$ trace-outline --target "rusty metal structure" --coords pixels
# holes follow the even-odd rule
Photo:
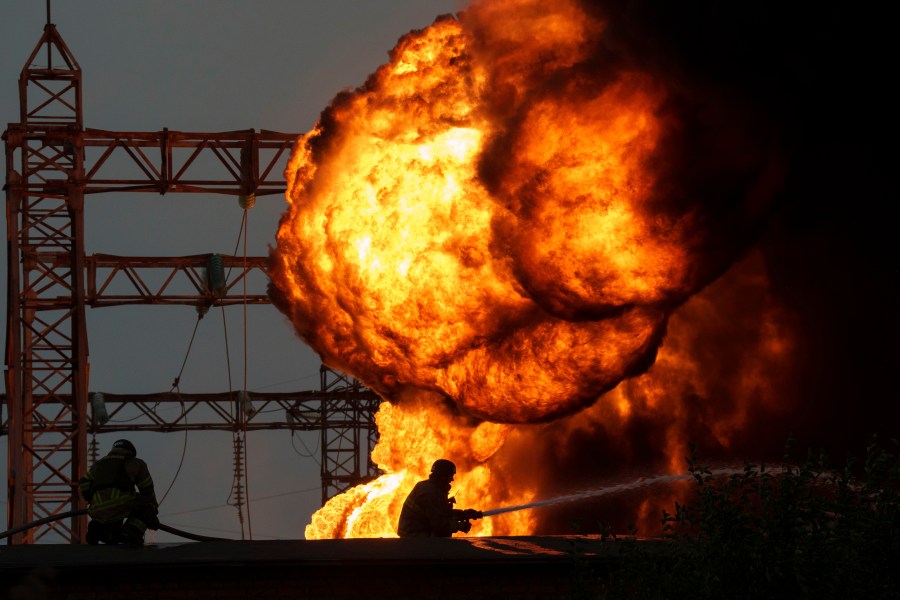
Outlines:
[[[381,399],[357,381],[322,366],[320,386],[316,391],[273,394],[256,393],[117,395],[90,392],[86,308],[126,305],[194,305],[201,311],[216,306],[269,303],[265,289],[247,292],[250,277],[265,281],[266,258],[208,255],[172,257],[130,257],[101,254],[85,256],[84,205],[90,195],[123,192],[219,194],[238,198],[246,211],[258,197],[284,194],[285,187],[279,162],[287,157],[296,134],[250,130],[219,133],[155,132],[116,132],[83,128],[81,69],[48,16],[48,22],[19,79],[20,119],[5,130],[8,263],[8,297],[5,382],[7,392],[0,408],[0,432],[8,437],[8,527],[12,528],[85,506],[77,492],[77,481],[88,465],[88,434],[118,431],[181,431],[217,429],[235,432],[263,429],[319,430],[323,500],[378,474],[369,456],[378,435],[373,418]],[[88,518],[80,516],[13,535],[8,543],[34,543],[52,531],[74,544],[83,540]],[[154,407],[178,402],[181,416],[165,420]],[[126,410],[137,411],[137,416],[120,425],[112,417]],[[206,421],[189,424],[186,415],[195,413],[205,407]],[[223,280],[212,282],[211,260],[222,267]],[[284,419],[262,419],[274,409],[283,409]],[[128,165],[130,175],[119,176],[116,165]],[[210,164],[221,174],[208,176]]]

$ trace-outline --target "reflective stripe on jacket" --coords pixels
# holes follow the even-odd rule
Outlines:
[[[150,505],[154,514],[158,508],[153,482],[146,464],[143,460],[134,457],[125,449],[113,449],[108,455],[97,461],[79,481],[79,488],[82,495],[89,503],[88,511],[91,519],[104,523],[114,522],[127,518],[139,499],[143,505]]]

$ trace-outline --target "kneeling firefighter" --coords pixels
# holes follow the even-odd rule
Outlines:
[[[429,478],[416,484],[404,502],[399,519],[398,532],[399,537],[449,537],[456,532],[468,533],[471,528],[470,520],[482,518],[482,512],[472,509],[461,510],[453,508],[455,500],[448,497],[452,482],[456,473],[456,467],[452,461],[440,459],[433,463]]]
[[[158,506],[152,478],[144,461],[136,457],[136,448],[129,440],[121,439],[115,442],[107,455],[97,461],[79,481],[80,494],[89,503],[88,512],[90,519],[86,539],[89,544],[95,545],[99,543],[114,544],[121,543],[136,546],[144,544],[144,535],[147,529],[159,529]]]

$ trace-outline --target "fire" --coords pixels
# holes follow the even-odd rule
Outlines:
[[[384,402],[376,416],[380,438],[372,457],[388,474],[331,499],[324,508],[316,513],[305,534],[307,539],[339,537],[396,537],[396,527],[403,501],[415,483],[427,477],[433,457],[451,456],[459,468],[451,493],[460,508],[518,504],[523,498],[531,498],[536,490],[517,484],[500,469],[494,469],[490,465],[502,463],[503,456],[495,456],[504,445],[511,430],[510,426],[485,422],[475,423],[440,405],[439,399],[426,393],[417,393],[396,403]],[[533,525],[533,518],[525,511],[473,522],[472,535],[488,535],[528,531]]]
[[[481,508],[527,503],[541,493],[544,480],[534,439],[600,413],[607,424],[628,422],[648,410],[665,410],[664,392],[640,390],[642,378],[620,386],[654,364],[673,311],[721,274],[739,253],[778,183],[773,150],[752,131],[739,151],[719,147],[713,156],[700,155],[689,130],[698,108],[689,95],[695,82],[673,81],[668,73],[632,60],[604,38],[611,19],[574,1],[477,1],[457,17],[446,16],[401,38],[385,64],[360,88],[338,94],[314,128],[298,140],[286,172],[289,206],[280,223],[270,269],[273,300],[327,365],[356,376],[387,399],[378,415],[380,440],[372,459],[388,474],[330,500],[307,528],[306,537],[394,536],[402,499],[439,456],[457,462],[457,506]],[[524,510],[476,522],[470,535],[519,535],[533,532],[536,517]],[[753,128],[740,110],[723,105],[703,116],[700,136],[713,143],[722,126]],[[664,444],[669,452],[682,451],[683,438],[674,430]],[[696,177],[701,167],[715,168],[716,178]],[[728,422],[716,429],[726,439]]]

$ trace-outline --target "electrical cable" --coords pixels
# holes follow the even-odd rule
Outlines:
[[[229,396],[233,391],[233,386],[231,369],[230,352],[228,337],[227,321],[225,313],[224,307],[221,307],[226,360],[226,370],[228,386],[228,390]],[[232,506],[229,502],[234,492],[237,478],[234,474],[231,488],[226,499],[226,506]],[[232,419],[236,419],[235,410],[235,403],[229,404],[229,414]],[[244,522],[239,508],[239,521]],[[233,436],[233,442],[235,441]]]
[[[170,392],[175,392],[178,398],[182,412],[181,419],[186,423],[187,417],[187,413],[183,399],[180,393],[180,380],[186,366],[199,325],[199,324],[205,314],[198,312],[198,316],[179,372],[173,381]],[[165,500],[177,480],[185,460],[188,435],[188,430],[185,426],[184,433],[184,438],[182,452],[178,467],[169,486],[166,491],[158,502],[159,505]]]
[[[224,307],[220,307],[222,316],[224,341],[226,361],[226,368],[228,384],[228,390],[230,394],[233,390],[233,386],[231,370],[230,352],[228,330],[227,325],[227,321]]]
[[[319,373],[313,373],[308,375],[301,377],[288,380],[285,380],[265,385],[256,387],[257,390],[261,390],[282,385],[289,383],[293,383],[306,380],[320,376]]]
[[[226,505],[236,507],[240,526],[241,539],[244,539],[244,524],[241,499],[242,494],[238,493],[234,505],[230,502],[235,493],[236,488],[242,490],[236,455],[231,488],[226,499]],[[226,370],[229,396],[234,391],[230,353],[229,338],[225,308],[222,305],[221,310],[226,363]],[[238,235],[232,252],[232,256],[237,254],[244,228],[244,220],[242,214]],[[232,443],[236,453],[239,446],[239,438],[236,430],[232,430]],[[229,404],[229,414],[233,421],[239,418],[235,408],[237,403]],[[225,276],[226,281],[230,280],[232,268],[230,266]]]
[[[242,203],[243,210],[241,222],[235,246],[232,255],[236,255],[243,240],[243,319],[244,323],[243,332],[244,366],[243,395],[236,414],[231,414],[240,424],[240,430],[233,432],[233,444],[235,448],[241,448],[240,454],[235,456],[235,474],[230,492],[226,501],[230,500],[235,491],[236,486],[243,494],[239,494],[235,505],[238,509],[238,515],[241,528],[241,535],[243,540],[243,515],[240,496],[247,498],[247,516],[249,536],[252,540],[252,527],[250,519],[249,492],[247,472],[247,436],[244,418],[243,402],[247,400],[247,370],[246,315],[247,298],[246,289],[247,261],[246,253],[248,221],[248,206]],[[224,307],[222,307],[223,323],[225,339],[229,394],[234,389],[231,374],[230,349],[228,345],[227,323],[225,316]],[[243,456],[243,467],[244,475],[242,484],[238,462]],[[231,269],[229,269],[226,280],[230,278]]]
[[[204,313],[198,312],[194,327],[189,342],[187,349],[178,374],[173,381],[171,385],[170,392],[175,392],[178,397],[182,413],[181,418],[186,424],[187,416],[186,408],[183,399],[180,394],[180,390],[179,386],[181,377],[183,375],[199,326],[200,321],[203,319]],[[169,486],[163,495],[157,503],[161,505],[172,489],[181,471],[186,455],[188,432],[186,427],[184,433],[184,441],[181,456],[177,470]],[[128,422],[141,416],[139,415],[134,418],[120,421],[115,421],[111,420],[111,422]]]
[[[291,435],[291,444],[296,454],[305,458],[311,458],[315,461],[317,465],[321,467],[321,464],[314,454],[314,451],[310,450],[303,440],[300,436],[296,436],[292,430]],[[303,446],[307,453],[305,454],[299,451],[296,447],[294,443],[295,438],[299,439],[300,442]],[[316,450],[318,450],[319,445],[320,441],[319,436],[317,436],[317,443]]]
[[[157,503],[161,505],[172,489],[179,475],[185,460],[188,435],[188,430],[185,426],[183,446],[181,457],[175,474],[169,486],[163,495]],[[182,411],[181,420],[182,418],[186,425],[187,415],[183,399],[180,394],[180,389],[176,393],[179,399]]]
[[[249,207],[244,205],[243,214],[243,270],[244,274],[242,278],[243,290],[243,301],[242,305],[243,315],[243,401],[247,402],[247,379],[248,363],[247,340],[247,243],[249,228]],[[249,483],[249,472],[247,434],[245,415],[242,409],[241,422],[243,426],[244,452],[244,466],[245,494],[247,506],[247,518],[249,538],[253,540],[251,513]]]
[[[229,339],[225,309],[221,306],[226,362],[226,369],[229,395],[234,391],[231,366]],[[236,463],[233,475],[232,485],[225,503],[228,504],[234,494],[236,487],[242,490],[242,485]],[[244,523],[242,503],[240,500],[242,494],[238,494],[238,498],[233,506],[237,507],[238,518],[240,526],[241,539],[244,539]],[[236,432],[232,431],[233,448],[237,448],[240,440]],[[237,417],[235,410],[236,403],[231,403],[229,407],[230,416],[235,420]],[[243,222],[242,220],[241,231],[243,230]]]
[[[203,319],[204,313],[198,312],[197,320],[194,327],[180,370],[178,374],[171,384],[171,391],[179,387],[181,377],[184,371],[200,322]]]
[[[252,499],[256,502],[287,496],[321,491],[321,487],[317,487],[297,490],[264,496]],[[212,506],[204,507],[182,511],[172,512],[167,513],[162,516],[174,516],[224,508],[230,508],[231,504],[224,504]]]

